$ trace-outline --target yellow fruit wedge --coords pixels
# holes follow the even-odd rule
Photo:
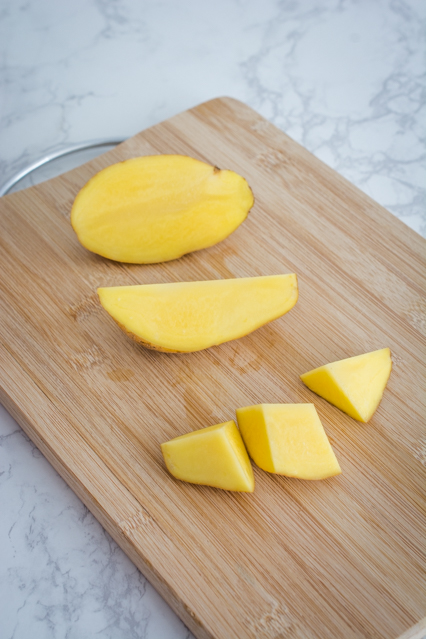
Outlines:
[[[131,263],[154,263],[176,259],[187,253],[214,245],[227,237],[244,221],[254,202],[253,195],[245,179],[233,171],[223,170],[192,158],[178,155],[155,155],[135,158],[110,166],[96,174],[79,192],[74,202],[71,213],[71,222],[81,244],[90,251],[113,260]]]
[[[268,472],[308,480],[318,480],[327,478],[341,473],[340,467],[313,404],[263,404],[236,409],[239,429],[250,456],[259,467]]]
[[[192,483],[206,485],[232,491],[254,492],[254,478],[251,464],[239,432],[234,421],[229,421],[224,423],[212,426],[183,435],[162,444],[161,447],[166,465],[170,473],[177,479]]]
[[[298,296],[297,276],[290,274],[237,279],[113,287],[99,288],[98,293],[102,306],[130,336],[148,348],[169,352],[194,352],[241,337],[288,312],[296,303]]]
[[[392,365],[390,348],[385,348],[376,351],[327,364],[304,374],[300,376],[307,387],[355,419],[364,422],[369,421],[379,404],[381,400],[391,372]]]

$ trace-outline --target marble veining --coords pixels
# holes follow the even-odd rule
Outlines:
[[[251,91],[251,104],[268,119],[416,230],[425,234],[425,171],[424,124],[426,120],[424,70],[421,48],[413,47],[412,42],[422,43],[425,23],[420,18],[420,3],[389,2],[387,12],[383,11],[385,3],[371,2],[367,11],[365,2],[346,2],[326,3],[309,2],[305,3],[282,3],[274,21],[265,29],[260,49],[243,63],[243,72]]]
[[[247,103],[418,232],[426,235],[425,206],[425,39],[426,3],[420,0],[217,0],[214,4],[197,0],[75,0],[61,3],[54,0],[0,0],[0,183],[51,150],[97,138],[123,138],[208,99],[228,94]],[[60,478],[4,409],[0,411],[0,639],[76,639],[99,636],[103,638],[190,639],[190,633]]]

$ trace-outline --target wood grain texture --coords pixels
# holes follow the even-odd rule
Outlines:
[[[245,105],[225,98],[206,103],[141,133],[102,156],[56,179],[0,199],[0,400],[123,549],[199,638],[314,639],[397,638],[425,616],[425,442],[424,307],[425,243],[423,239]],[[243,174],[254,191],[255,205],[244,224],[222,243],[172,262],[155,265],[121,265],[96,256],[80,246],[69,224],[70,205],[81,186],[100,169],[131,156],[179,152]],[[242,339],[193,354],[169,354],[146,350],[128,338],[99,306],[96,287],[290,273],[298,274],[300,298],[291,313]],[[255,494],[238,494],[178,482],[167,474],[159,446],[163,441],[198,428],[235,418],[235,409],[253,403],[314,402],[343,470],[342,476],[316,483],[269,475],[255,468]],[[321,364],[389,346],[393,355],[393,371],[381,405],[369,424],[358,423],[306,389],[298,375]]]

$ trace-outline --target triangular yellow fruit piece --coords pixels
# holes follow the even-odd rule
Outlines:
[[[145,346],[156,350],[172,352],[190,352],[197,351],[241,337],[288,312],[296,303],[298,296],[297,278],[294,274],[235,279],[99,288],[98,293],[102,306],[129,335]]]
[[[265,404],[241,408],[236,411],[239,428],[248,452],[256,464],[265,471],[308,480],[318,480],[333,476],[341,473],[341,469],[313,404]]]
[[[231,421],[212,426],[183,435],[162,444],[161,447],[166,465],[170,473],[177,479],[192,483],[206,485],[232,491],[249,492],[254,492],[254,477],[250,461],[239,432],[234,421]]]
[[[390,348],[384,348],[376,351],[327,364],[302,375],[301,378],[307,387],[355,419],[364,422],[369,421],[379,404],[390,375],[392,366]]]

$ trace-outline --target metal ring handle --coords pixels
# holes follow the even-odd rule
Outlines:
[[[79,151],[97,147],[118,145],[124,141],[123,139],[99,139],[88,142],[74,144],[55,152],[50,153],[30,165],[16,174],[0,187],[0,197],[7,194],[16,184],[29,174],[40,167],[60,157]]]

